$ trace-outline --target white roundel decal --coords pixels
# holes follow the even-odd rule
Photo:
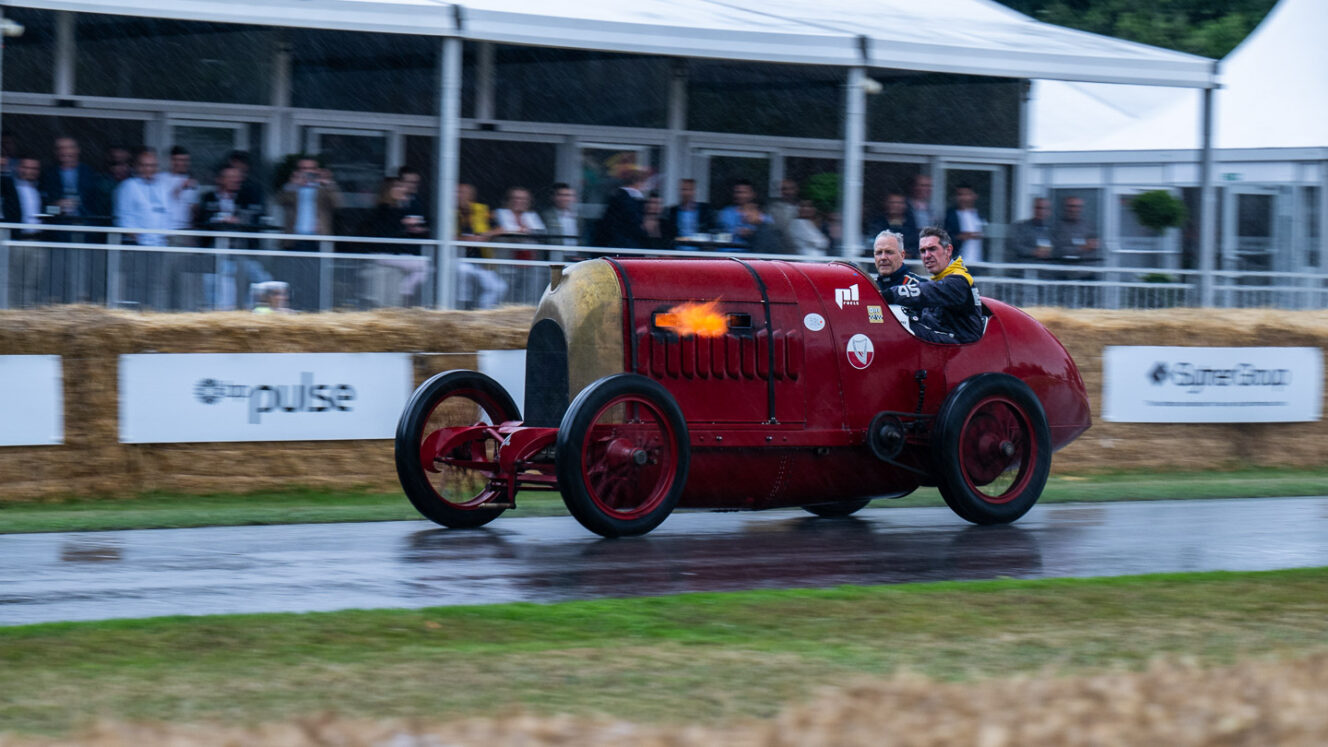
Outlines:
[[[874,347],[869,337],[859,333],[849,339],[847,347],[847,356],[849,364],[857,369],[865,369],[871,364],[874,358]]]
[[[825,319],[820,314],[814,313],[808,313],[804,318],[804,324],[807,329],[814,332],[821,331],[825,326]]]

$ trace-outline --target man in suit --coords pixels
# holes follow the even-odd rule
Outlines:
[[[13,177],[5,177],[0,191],[3,195],[6,221],[33,226],[15,231],[15,238],[33,240],[43,238],[40,229],[44,207],[48,201],[40,186],[41,164],[37,158],[22,156],[15,160]],[[48,299],[50,289],[47,274],[47,249],[11,247],[9,274],[11,305],[15,307],[31,306]]]
[[[576,192],[570,185],[561,182],[553,185],[550,196],[552,204],[540,215],[546,228],[549,243],[566,246],[577,246],[581,244],[583,227],[576,205]]]
[[[73,137],[61,136],[54,140],[55,164],[44,172],[43,187],[46,195],[58,205],[63,222],[82,224],[94,217],[103,218],[110,214],[109,195],[103,193],[99,178],[92,168],[80,161],[81,151],[78,143]]]
[[[711,233],[715,223],[715,210],[706,202],[697,202],[695,198],[696,184],[694,179],[684,178],[679,181],[679,203],[666,209],[664,220],[664,236],[671,244],[678,238]]]
[[[643,248],[646,244],[646,237],[643,225],[645,197],[642,190],[648,176],[644,169],[632,168],[628,173],[623,184],[610,197],[604,213],[596,227],[596,246],[618,248]]]

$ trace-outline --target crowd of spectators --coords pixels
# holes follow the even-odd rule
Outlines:
[[[270,196],[254,176],[248,154],[236,150],[210,172],[211,184],[200,184],[189,151],[176,145],[162,159],[153,148],[109,148],[101,171],[88,166],[74,137],[55,137],[50,162],[5,148],[0,159],[0,218],[26,226],[17,232],[24,238],[104,242],[102,233],[73,233],[78,225],[111,225],[133,230],[120,240],[145,246],[222,245],[211,237],[166,236],[162,231],[283,231],[282,248],[295,252],[317,251],[328,237],[353,235],[398,241],[337,242],[336,250],[385,255],[377,265],[397,271],[397,301],[419,300],[430,269],[419,244],[433,235],[428,212],[420,200],[421,173],[408,165],[382,180],[371,208],[350,209],[334,174],[314,155],[289,156]],[[698,198],[696,181],[685,177],[677,183],[678,202],[665,206],[650,171],[632,166],[624,171],[597,219],[590,220],[579,205],[575,187],[561,182],[535,192],[525,185],[510,185],[495,210],[477,200],[474,185],[457,184],[456,237],[468,243],[463,253],[471,259],[572,259],[617,249],[714,251],[814,257],[838,253],[843,236],[839,215],[802,197],[798,181],[781,180],[777,196],[764,203],[754,183],[741,178],[729,185],[729,204],[714,207]],[[887,230],[904,236],[904,253],[916,259],[920,229],[943,226],[954,239],[955,253],[971,265],[987,259],[986,220],[978,211],[978,193],[968,184],[955,185],[951,205],[943,214],[933,209],[931,176],[918,174],[899,190],[887,190],[878,212],[865,223],[865,240]],[[1015,261],[1084,262],[1097,257],[1097,237],[1082,219],[1083,199],[1067,197],[1054,221],[1046,198],[1035,200],[1032,218],[1013,224],[1004,258]],[[219,286],[204,291],[210,308],[234,304],[238,296],[222,288],[237,269],[258,283],[287,282],[294,293],[318,282],[310,262],[282,263],[240,259],[220,264]],[[487,307],[496,304],[510,287],[511,275],[460,262],[462,303]],[[35,252],[21,272],[40,275],[42,260]],[[229,237],[227,246],[254,249],[258,242]],[[538,251],[503,245],[540,244],[567,248]]]

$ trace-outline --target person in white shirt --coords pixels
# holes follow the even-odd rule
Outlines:
[[[158,178],[158,159],[154,148],[144,148],[135,159],[135,176],[122,182],[115,190],[114,215],[115,225],[126,228],[143,229],[171,229],[172,225],[170,187],[166,179]],[[167,243],[165,235],[153,233],[132,234],[135,243],[145,246],[163,246]]]
[[[531,196],[529,191],[523,187],[512,187],[507,192],[505,206],[494,213],[501,234],[512,234],[513,236],[499,236],[499,241],[508,241],[519,240],[526,235],[541,235],[546,233],[546,226],[537,214],[530,210],[531,204]]]
[[[169,209],[171,228],[179,230],[192,228],[194,212],[199,200],[198,182],[191,175],[191,157],[189,151],[182,146],[176,145],[170,149],[170,171],[162,177],[168,186],[170,195]]]
[[[963,257],[966,265],[984,262],[984,251],[983,240],[986,222],[981,218],[976,207],[977,199],[976,193],[970,186],[962,184],[955,188],[955,207],[948,211],[944,227],[953,239],[956,255]]]

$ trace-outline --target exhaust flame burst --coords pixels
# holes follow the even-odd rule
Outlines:
[[[679,336],[693,335],[704,337],[712,337],[724,334],[727,327],[726,315],[717,310],[718,300],[701,303],[684,303],[674,307],[668,311],[656,315],[655,322],[656,327],[673,329]]]

